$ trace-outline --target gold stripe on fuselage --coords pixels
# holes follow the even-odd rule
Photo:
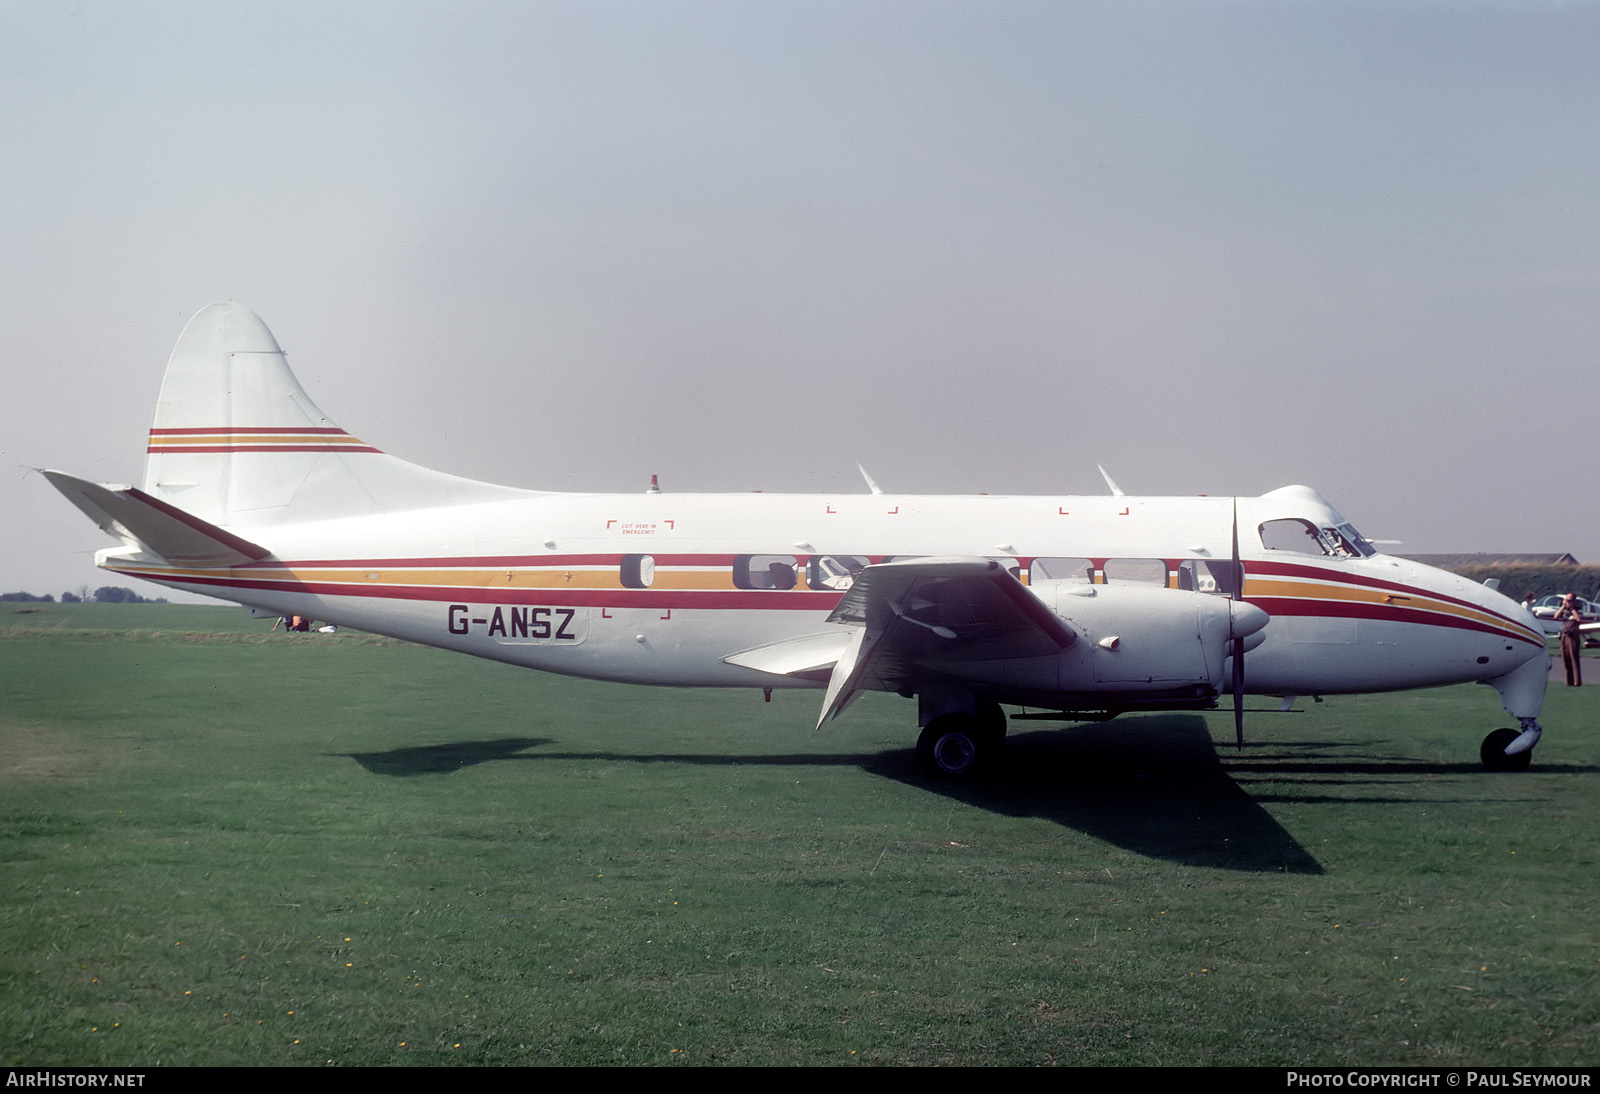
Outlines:
[[[1367,587],[1251,577],[1246,579],[1246,599],[1277,598],[1330,602],[1365,603],[1439,613],[1486,625],[1519,637],[1526,637],[1529,632],[1495,615],[1468,607],[1426,597]]]

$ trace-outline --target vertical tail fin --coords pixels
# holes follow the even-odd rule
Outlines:
[[[273,335],[259,318],[241,305],[223,302],[204,309],[186,325],[169,360],[148,442],[144,493],[215,524],[227,526],[273,524],[363,515],[529,496],[529,492],[446,475],[392,457],[346,433],[322,413],[298,383]]]

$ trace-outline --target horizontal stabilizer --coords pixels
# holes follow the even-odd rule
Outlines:
[[[264,548],[157,499],[136,488],[93,483],[56,471],[44,469],[41,473],[59,491],[107,533],[175,565],[215,567],[237,565],[263,559],[271,553]]]

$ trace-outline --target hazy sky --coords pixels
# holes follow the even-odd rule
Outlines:
[[[161,370],[186,319],[216,299],[244,302],[271,326],[311,396],[346,430],[399,456],[470,477],[550,489],[640,491],[655,472],[667,490],[861,490],[857,459],[891,492],[1104,493],[1097,460],[1132,494],[1257,493],[1297,481],[1317,487],[1368,535],[1403,540],[1400,551],[1563,550],[1600,562],[1600,369],[1600,4],[1572,2],[984,3],[879,2],[131,3],[0,0],[0,362],[9,395],[1,446],[0,588],[50,592],[108,581],[90,562],[107,540],[28,466],[137,484]]]

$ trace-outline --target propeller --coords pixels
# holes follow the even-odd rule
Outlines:
[[[1244,659],[1245,647],[1244,636],[1237,625],[1232,628],[1235,634],[1232,645],[1232,690],[1236,736],[1236,747],[1242,752],[1244,740]],[[1231,560],[1234,601],[1242,602],[1243,580],[1243,571],[1240,558],[1237,503],[1237,495],[1232,500],[1232,523]]]

